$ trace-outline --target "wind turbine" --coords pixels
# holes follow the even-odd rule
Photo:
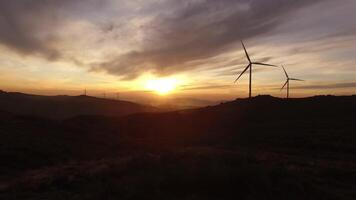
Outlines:
[[[294,78],[290,78],[283,65],[282,66],[282,67],[286,76],[287,79],[285,83],[281,89],[282,91],[286,85],[287,87],[287,100],[289,97],[289,82],[290,80],[295,81],[305,81],[303,80]]]
[[[255,65],[261,65],[266,66],[277,67],[277,66],[269,64],[258,62],[252,62],[248,53],[242,40],[241,42],[243,47],[247,58],[249,62],[249,63],[246,68],[242,71],[235,81],[234,83],[236,83],[243,74],[249,69],[249,98],[251,98],[251,94],[252,80],[252,66]]]

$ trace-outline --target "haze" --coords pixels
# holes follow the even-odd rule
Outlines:
[[[293,84],[293,96],[298,97],[322,94],[347,95],[355,93],[356,61],[356,26],[355,19],[356,2],[352,0],[287,0],[188,0],[135,0],[129,1],[95,0],[82,1],[78,0],[37,0],[33,1],[19,0],[2,0],[0,6],[0,88],[4,90],[39,94],[54,95],[62,94],[77,95],[87,89],[89,95],[98,96],[104,94],[113,95],[119,92],[121,97],[126,99],[143,98],[158,94],[161,89],[148,90],[147,84],[161,80],[176,80],[174,88],[169,91],[169,96],[219,100],[247,96],[248,76],[243,76],[239,85],[232,84],[236,77],[247,64],[240,40],[244,41],[252,57],[259,61],[286,66],[291,75],[305,79],[307,82]],[[269,94],[282,97],[286,93],[279,91],[285,80],[284,74],[277,69],[259,67],[254,72],[254,94]]]

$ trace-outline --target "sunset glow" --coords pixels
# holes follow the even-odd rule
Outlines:
[[[146,84],[146,89],[153,91],[161,95],[167,95],[167,94],[172,92],[173,91],[177,88],[178,82],[176,79],[172,78],[161,78],[163,79],[148,80]]]
[[[192,199],[196,200],[217,199],[356,199],[356,123],[356,0],[0,0],[0,152],[1,158],[0,199],[69,199]]]
[[[252,59],[256,61],[286,67],[289,73],[306,81],[293,83],[293,97],[300,97],[318,95],[350,95],[355,93],[356,61],[356,24],[352,22],[355,17],[356,2],[351,0],[297,1],[269,0],[243,1],[186,1],[182,2],[173,0],[117,1],[96,0],[88,1],[67,0],[63,1],[17,1],[5,0],[0,3],[1,13],[5,13],[4,20],[0,19],[0,90],[46,95],[81,95],[86,88],[88,95],[100,97],[105,93],[107,97],[114,98],[118,92],[124,100],[144,102],[161,95],[217,101],[230,100],[240,97],[248,97],[249,78],[246,74],[240,78],[237,85],[234,81],[247,65],[247,59],[239,40],[243,40]],[[260,66],[253,69],[252,86],[252,97],[263,93],[284,98],[285,92],[280,90],[285,80],[283,70]]]

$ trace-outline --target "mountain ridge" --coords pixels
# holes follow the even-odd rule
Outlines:
[[[20,116],[0,111],[0,155],[3,163],[0,168],[0,199],[12,199],[21,195],[32,197],[27,199],[55,199],[59,196],[68,199],[86,199],[87,195],[95,197],[109,195],[117,198],[128,197],[133,194],[144,194],[141,199],[147,198],[147,187],[151,185],[156,186],[149,189],[152,199],[169,198],[181,199],[183,192],[187,198],[198,194],[197,199],[208,199],[215,194],[217,198],[211,199],[223,199],[222,194],[228,197],[248,197],[252,194],[256,194],[255,199],[264,199],[264,191],[268,194],[276,188],[275,194],[283,194],[280,198],[271,197],[266,199],[284,199],[293,192],[294,199],[305,199],[306,192],[315,199],[346,199],[344,197],[355,195],[356,137],[354,120],[356,116],[356,96],[341,97],[323,96],[300,99],[284,99],[267,96],[259,96],[251,99],[240,99],[209,107],[179,111],[151,113],[139,113],[123,116],[80,116],[64,120],[51,120],[28,116]],[[75,194],[75,198],[67,198],[69,194]]]
[[[160,110],[152,106],[143,105],[127,101],[123,101],[99,98],[95,97],[82,95],[78,96],[56,95],[58,96],[47,96],[27,94],[15,92],[10,92],[0,91],[0,110],[6,111],[20,115],[33,115],[53,119],[65,119],[81,115],[93,115],[116,116],[122,116],[142,112],[157,112]]]

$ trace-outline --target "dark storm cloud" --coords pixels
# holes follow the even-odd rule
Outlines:
[[[229,46],[241,39],[246,39],[254,37],[269,31],[288,19],[288,14],[319,1],[299,0],[223,0],[219,1],[213,0],[207,0],[203,1],[190,1],[190,4],[185,1],[179,1],[183,6],[169,14],[160,14],[148,25],[142,28],[147,30],[147,39],[142,50],[128,53],[111,59],[102,63],[96,63],[92,68],[104,70],[112,74],[117,74],[129,79],[135,77],[145,70],[151,70],[158,74],[164,75],[189,69],[193,66],[186,63],[196,60],[203,59],[217,55],[225,51]]]
[[[56,28],[67,18],[73,14],[77,8],[87,8],[82,1],[78,0],[0,0],[0,44],[4,45],[22,54],[38,54],[44,56],[50,60],[60,58],[62,53],[54,46],[50,44],[55,42],[60,40],[52,30]],[[95,1],[90,0],[85,2],[93,8]]]

